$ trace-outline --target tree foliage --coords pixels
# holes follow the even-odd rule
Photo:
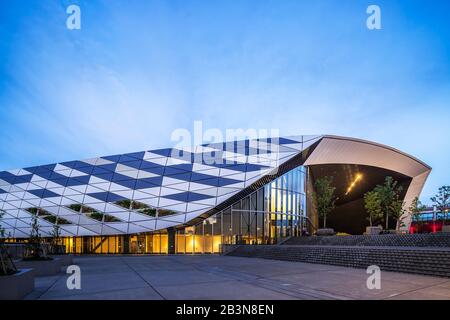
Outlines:
[[[378,195],[380,199],[381,203],[381,209],[385,218],[386,228],[387,230],[389,227],[389,217],[393,217],[397,222],[403,212],[401,204],[403,204],[400,198],[400,194],[403,188],[400,186],[398,186],[398,182],[391,177],[387,176],[383,185],[377,185],[374,190]]]
[[[367,218],[371,227],[374,223],[379,220],[383,218],[383,212],[381,208],[381,200],[378,193],[374,191],[368,191],[364,196],[364,201],[366,212],[368,213],[368,217]]]
[[[43,248],[42,243],[42,239],[40,231],[40,226],[38,218],[38,213],[31,215],[31,230],[30,234],[26,248],[27,250],[25,259],[41,259],[46,257],[46,254]]]
[[[391,204],[390,205],[390,214],[392,217],[397,223],[397,229],[401,227],[405,226],[402,217],[406,212],[407,211],[403,208],[405,207],[405,202],[401,199],[399,194],[396,194],[396,195]]]
[[[447,220],[448,210],[450,206],[450,186],[443,186],[438,189],[438,193],[433,197],[431,197],[431,200],[436,207],[440,212],[445,213],[445,221]]]
[[[415,197],[412,202],[409,208],[408,207],[408,212],[411,216],[412,219],[416,221],[417,225],[419,225],[422,223],[421,218],[421,213],[426,210],[426,206],[422,204],[418,197]]]
[[[9,275],[15,273],[17,270],[11,258],[8,253],[6,246],[4,245],[5,235],[5,230],[0,223],[0,276],[1,275]],[[1,218],[3,217],[4,213],[1,209],[0,212],[0,221],[1,223]]]

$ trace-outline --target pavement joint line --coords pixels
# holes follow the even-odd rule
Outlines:
[[[50,288],[53,288],[59,280],[63,277],[64,273],[61,274],[61,270],[59,275],[58,273],[58,276],[54,282],[53,280],[53,283],[45,290],[34,299],[38,300],[44,295],[52,289]],[[36,279],[35,280],[36,282]]]
[[[124,273],[132,271],[143,280],[142,287],[138,287],[115,289],[105,289],[96,291],[75,293],[68,295],[62,290],[54,292],[52,290],[64,277],[63,272],[43,280],[41,286],[27,296],[31,295],[30,299],[66,299],[107,293],[116,293],[117,297],[110,297],[110,299],[120,298],[120,292],[130,290],[130,294],[123,293],[126,297],[135,294],[142,298],[149,297],[155,299],[159,298],[167,300],[163,294],[159,292],[160,288],[167,287],[222,283],[240,283],[260,288],[271,294],[281,294],[278,298],[289,297],[296,299],[376,299],[385,300],[403,296],[431,288],[430,295],[449,299],[450,295],[445,290],[450,282],[450,279],[421,275],[408,274],[399,272],[385,270],[389,274],[388,281],[394,281],[386,290],[372,295],[364,291],[354,291],[350,285],[340,290],[335,287],[323,286],[320,281],[315,287],[315,282],[301,283],[301,277],[307,277],[315,274],[318,278],[322,273],[325,278],[330,275],[338,285],[341,276],[344,283],[347,277],[352,282],[364,278],[362,274],[354,272],[362,268],[355,268],[339,266],[318,270],[309,268],[313,265],[330,266],[321,264],[314,264],[303,262],[270,260],[255,258],[256,262],[255,268],[258,269],[258,259],[266,265],[261,267],[261,272],[266,273],[262,275],[253,273],[245,257],[226,257],[231,259],[227,260],[222,256],[206,257],[202,256],[186,258],[177,256],[164,256],[154,259],[143,256],[134,257],[124,256],[111,258],[114,267],[126,266]],[[144,272],[172,271],[182,274],[185,270],[200,272],[200,280],[202,274],[217,275],[224,279],[195,282],[195,272],[193,272],[192,280],[182,285],[176,283],[170,284],[153,285],[151,279],[147,281],[143,276]],[[104,261],[102,256],[95,259],[88,256],[86,260],[80,259],[77,263],[82,265],[86,264],[88,275],[95,277],[97,272],[103,267],[108,267],[108,260]],[[413,288],[405,289],[408,276],[417,277],[417,282],[413,282]],[[131,291],[146,288],[154,293],[144,291],[135,293]],[[289,263],[298,265],[298,271],[292,270]],[[405,275],[400,280],[396,280],[395,274]],[[444,288],[443,292],[438,291],[434,293],[433,288]],[[240,263],[244,268],[243,272],[236,267]],[[54,297],[45,297],[49,292],[54,294]],[[169,271],[168,266],[179,266]],[[298,274],[300,279],[289,279]],[[289,270],[282,272],[283,264]],[[97,261],[100,266],[96,269]],[[280,273],[275,272],[280,268]],[[147,269],[146,265],[152,267]]]
[[[285,292],[281,290],[273,290],[272,288],[268,288],[264,286],[258,285],[256,283],[252,283],[250,282],[238,279],[226,279],[219,281],[214,282],[216,283],[227,283],[235,281],[236,282],[240,282],[258,287],[271,291],[279,293],[299,299],[298,294]],[[173,284],[157,285],[157,287],[176,287],[189,286],[195,284],[201,284],[210,283],[208,282],[205,282],[201,283],[193,283],[177,284]],[[305,296],[306,294],[302,295]],[[307,295],[310,296],[311,298],[311,295]]]
[[[168,300],[157,290],[144,278],[132,267],[127,263],[123,257],[120,257],[120,260],[126,265],[135,273],[151,288],[164,300]]]
[[[59,296],[61,295],[56,295],[52,297],[41,299],[38,300],[51,300],[64,299],[68,297],[73,297],[87,295],[106,293],[117,292],[129,290],[139,289],[143,288],[147,288],[150,287],[146,285],[144,286],[126,288],[116,289],[110,290],[112,289],[93,291],[88,292],[74,293],[69,295]]]
[[[383,298],[383,300],[389,299],[395,297],[401,296],[406,294],[411,293],[425,289],[426,289],[438,286],[444,284],[449,283],[450,281],[450,280],[449,280],[439,284],[426,285],[422,287],[417,288],[402,292],[403,293],[394,294],[388,297]]]
[[[246,280],[241,278],[233,279],[233,276],[231,276],[230,280],[241,282],[259,287],[267,290],[284,294],[298,299],[298,294],[287,293],[286,290],[275,290],[272,288],[268,288],[264,286],[262,286],[256,283],[250,282],[253,280]],[[199,271],[205,272],[205,270],[203,270],[195,264],[193,263],[186,263],[184,264],[190,265],[195,269]],[[229,273],[233,273],[230,271],[226,271],[222,269],[219,271],[220,270],[214,271],[211,272],[214,273],[222,275],[224,272]],[[221,282],[225,282],[229,281],[229,280],[224,280]],[[311,295],[307,295],[310,296],[311,298]]]
[[[302,284],[303,288],[299,289],[302,290],[309,290],[321,292],[326,293],[324,294],[329,295],[341,297],[348,300],[348,299],[355,300],[355,297],[348,295],[342,294],[338,294],[331,292],[328,291],[322,288],[322,289],[311,287],[311,286],[306,284]],[[314,271],[309,273],[319,273],[324,272],[329,273],[333,271],[327,270],[317,270],[319,271]],[[274,277],[271,277],[270,280],[275,280]],[[304,274],[308,274],[306,273],[301,273]]]
[[[328,299],[343,300],[354,299],[343,295],[339,295],[322,290],[318,289],[304,288],[299,287],[295,287],[295,290],[289,290],[282,287],[281,288],[279,287],[283,285],[282,284],[274,283],[268,283],[267,279],[264,278],[259,280],[265,282],[265,286],[260,286],[265,288],[269,287],[270,288],[278,287],[280,293],[286,291],[292,293],[290,294],[300,293],[304,295],[312,297],[323,300],[324,299]],[[295,284],[290,284],[295,286],[297,285]],[[276,291],[278,290],[274,290],[272,291]]]
[[[211,272],[223,274],[224,273],[230,274],[230,277],[235,278],[234,280],[253,285],[272,291],[277,292],[291,296],[298,299],[298,292],[295,291],[293,292],[284,288],[278,288],[278,290],[274,290],[273,286],[262,285],[258,281],[262,280],[267,281],[268,278],[263,276],[257,276],[252,279],[243,279],[242,277],[238,277],[235,272],[219,269],[221,270],[215,270]],[[300,288],[296,288],[305,296],[309,296],[309,297],[322,299],[325,294],[319,293],[321,292],[325,293],[326,298],[342,299],[344,298],[348,299],[352,297],[341,296],[321,290],[317,290],[312,288],[308,288],[311,290],[304,290]],[[323,270],[309,270],[302,274],[311,273],[323,272]],[[237,272],[239,273],[243,273],[246,275],[252,276],[250,274],[243,272]],[[203,270],[197,267],[200,271],[204,271]]]

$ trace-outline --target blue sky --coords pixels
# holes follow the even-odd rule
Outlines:
[[[282,135],[315,134],[323,133],[358,137],[387,144],[418,157],[434,168],[422,196],[425,201],[442,185],[450,183],[448,164],[450,156],[448,126],[450,115],[450,4],[446,1],[366,1],[246,0],[86,1],[64,0],[54,1],[0,0],[0,169],[10,169],[39,164],[171,146],[171,133],[178,128],[192,129],[194,120],[202,120],[204,128],[279,128]],[[369,31],[366,27],[366,7],[371,4],[379,5],[382,13],[382,30]],[[81,7],[81,30],[67,30],[65,10],[72,3]]]

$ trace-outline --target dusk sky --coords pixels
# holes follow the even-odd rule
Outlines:
[[[41,164],[172,146],[171,133],[178,128],[193,129],[194,120],[203,121],[204,129],[279,129],[281,135],[332,134],[362,138],[389,145],[421,159],[434,168],[421,197],[427,203],[440,185],[450,185],[449,157],[450,81],[450,1],[399,1],[213,0],[148,1],[0,0],[0,171]],[[367,6],[376,3],[381,9],[382,30],[369,30],[366,26]],[[73,3],[81,7],[81,30],[68,30],[66,8]]]

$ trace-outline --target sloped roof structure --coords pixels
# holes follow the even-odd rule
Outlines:
[[[225,142],[178,149],[173,148],[145,151],[44,165],[0,172],[0,208],[3,212],[2,224],[7,236],[17,238],[28,237],[31,230],[32,215],[38,216],[42,236],[50,236],[56,223],[60,228],[61,236],[87,236],[142,233],[154,231],[188,223],[200,217],[204,217],[237,196],[255,188],[295,166],[328,163],[356,163],[380,167],[401,172],[413,179],[406,199],[410,201],[419,194],[431,169],[420,161],[395,149],[363,140],[331,136],[297,136]]]

